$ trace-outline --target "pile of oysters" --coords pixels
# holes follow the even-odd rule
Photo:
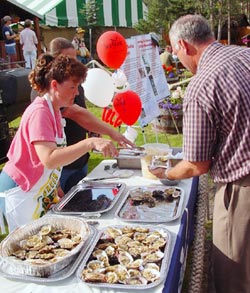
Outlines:
[[[122,227],[110,227],[104,230],[83,269],[82,274],[82,279],[86,282],[134,285],[147,285],[160,279],[161,273],[162,261],[164,257],[165,248],[167,248],[169,244],[169,234],[165,231],[161,229],[153,229],[141,226],[124,226]]]
[[[41,227],[37,234],[30,235],[26,238],[22,239],[18,244],[16,249],[11,252],[11,257],[34,264],[39,264],[53,263],[60,258],[64,257],[69,254],[71,250],[77,246],[82,240],[81,234],[75,232],[68,229],[62,229],[54,228],[48,224]]]

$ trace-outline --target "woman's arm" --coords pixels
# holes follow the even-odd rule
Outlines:
[[[111,157],[118,156],[118,152],[113,143],[109,140],[102,138],[89,138],[67,147],[61,148],[57,147],[55,143],[51,142],[34,142],[34,146],[37,154],[42,164],[48,169],[52,169],[69,164],[77,159],[87,152],[95,149],[103,153],[104,157]]]

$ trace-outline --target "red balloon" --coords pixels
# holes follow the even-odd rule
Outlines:
[[[120,119],[126,124],[131,126],[132,125],[137,121],[141,113],[142,108],[142,104],[139,96],[134,92],[130,90],[121,93],[117,93],[114,97],[113,102],[113,106],[115,110],[119,115]]]
[[[127,44],[125,39],[120,33],[113,31],[108,31],[104,33],[103,33],[98,40],[97,43],[96,50],[97,48],[97,53],[101,61],[106,65],[112,68],[116,69],[120,67],[124,61],[127,55]]]

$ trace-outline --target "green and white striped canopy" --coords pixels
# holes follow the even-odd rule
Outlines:
[[[97,20],[95,26],[104,26],[127,27],[133,27],[137,23],[139,19],[145,19],[147,11],[147,8],[144,4],[142,0],[96,0],[97,13],[96,18]],[[78,27],[79,26],[89,26],[85,18],[81,11],[88,0],[64,0],[53,8],[53,9],[46,13],[43,19],[43,23],[50,26]]]
[[[7,0],[7,1],[24,10],[42,19],[46,13],[52,9],[57,6],[57,4],[63,1],[64,0]]]

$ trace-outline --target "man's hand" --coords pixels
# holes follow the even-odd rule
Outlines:
[[[156,176],[157,178],[162,179],[167,179],[166,174],[166,173],[168,169],[166,171],[166,168],[156,167],[158,168],[153,167],[155,168],[150,168],[150,166],[148,166],[148,168],[149,172]]]
[[[120,146],[124,147],[128,145],[132,147],[136,147],[134,146],[136,145],[129,140],[123,135],[117,131],[115,130],[113,130],[110,134],[111,139],[117,142]]]

